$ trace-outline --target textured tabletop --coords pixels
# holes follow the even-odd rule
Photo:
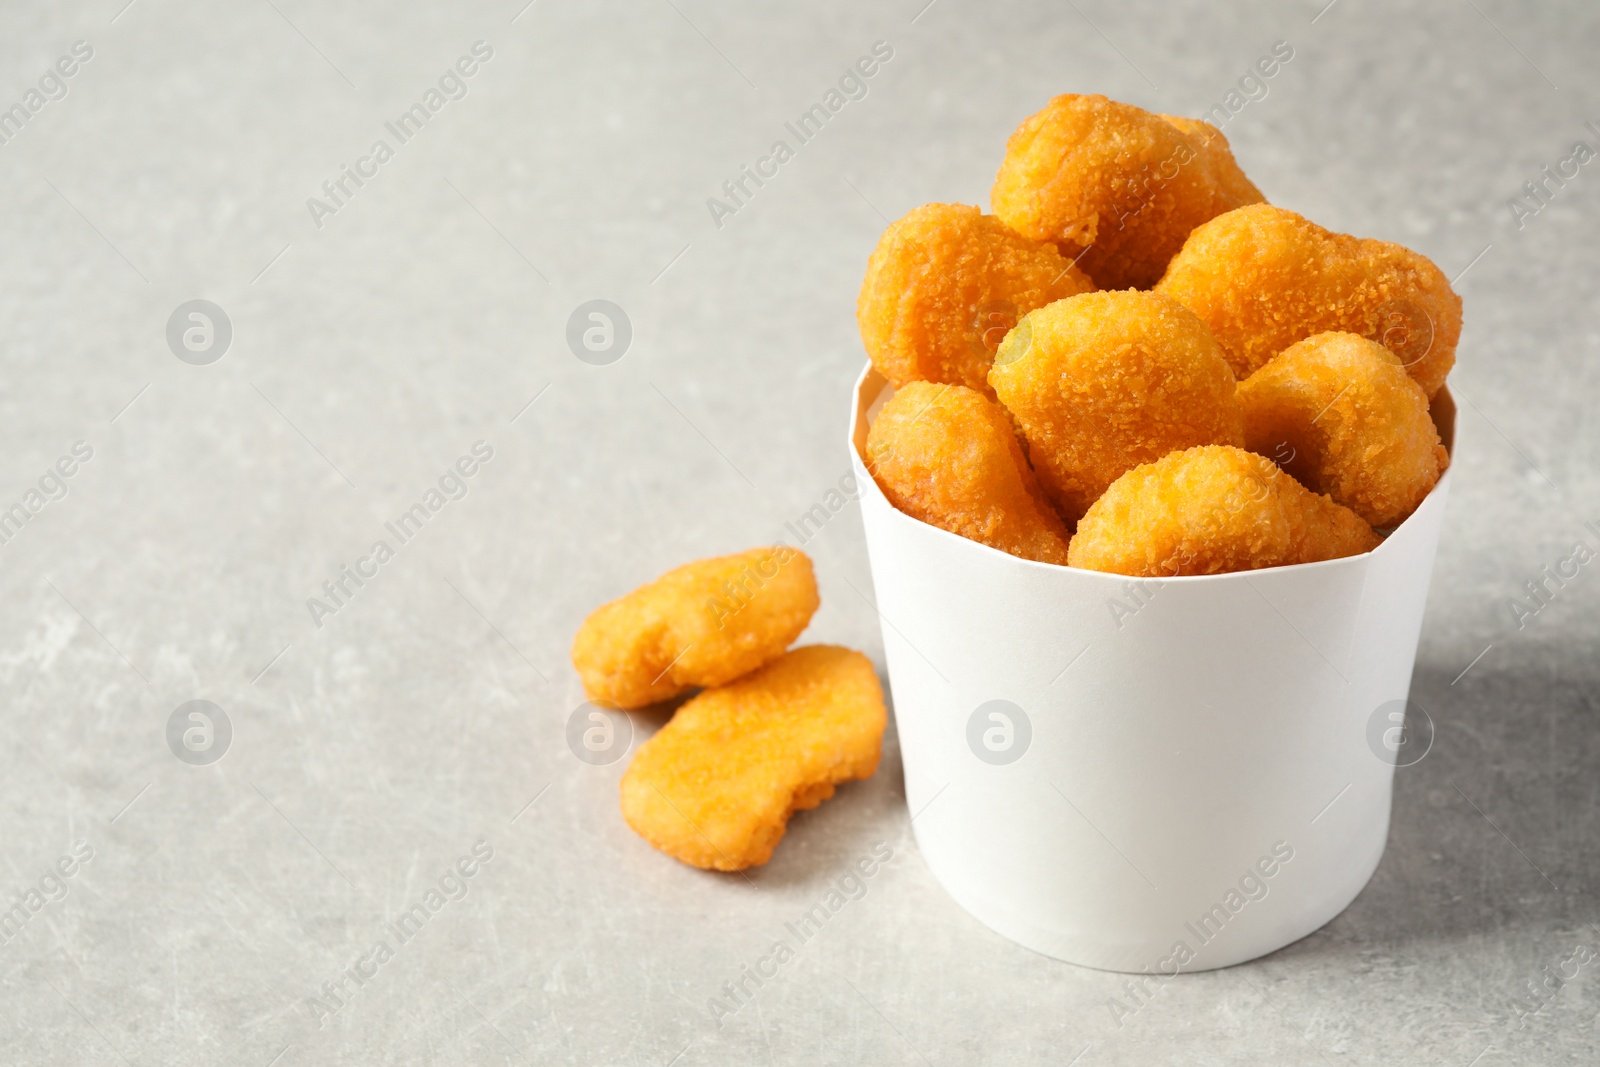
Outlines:
[[[743,5],[684,0],[317,4],[306,0],[95,0],[6,5],[0,22],[0,813],[0,1063],[69,1065],[668,1064],[1592,1064],[1600,999],[1600,741],[1596,732],[1600,525],[1600,329],[1593,318],[1600,265],[1600,13],[1591,4],[1435,3],[979,3],[969,0]],[[566,653],[589,609],[682,561],[772,541],[841,485],[851,384],[863,364],[853,308],[866,257],[888,221],[929,200],[984,204],[1009,131],[1059,92],[1099,92],[1166,113],[1215,116],[1266,197],[1336,230],[1400,241],[1435,259],[1465,299],[1455,476],[1411,693],[1436,728],[1432,751],[1398,773],[1387,854],[1361,897],[1322,930],[1264,959],[1130,993],[1126,978],[1041,957],[994,934],[953,904],[918,857],[892,725],[878,774],[795,821],[771,863],[739,878],[692,870],[653,851],[621,821],[616,785],[627,761],[584,761],[568,725],[583,696]],[[823,600],[806,638],[883,653],[858,505],[848,501],[807,531]],[[794,920],[843,886],[847,902],[731,1012],[715,1008]],[[1252,72],[1273,50],[1290,55],[1268,79]],[[820,102],[827,122],[790,132]],[[633,745],[660,723],[635,716]]]

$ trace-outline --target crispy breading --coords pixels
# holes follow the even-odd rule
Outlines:
[[[1241,381],[1292,344],[1317,333],[1345,330],[1375,341],[1392,350],[1430,398],[1439,390],[1453,364],[1462,324],[1462,304],[1443,272],[1427,258],[1397,244],[1331,232],[1288,210],[1261,204],[1241,208],[1213,219],[1191,233],[1155,289],[1189,307],[1210,327]]]
[[[621,807],[627,823],[656,848],[692,866],[729,872],[768,862],[794,811],[814,808],[833,795],[836,783],[870,777],[877,769],[888,714],[872,663],[862,654],[832,645],[802,647],[736,682],[702,692],[683,705],[668,724],[638,750],[621,781]]]
[[[991,191],[991,210],[1010,227],[1027,237],[1057,242],[1068,256],[1082,255],[1080,265],[1101,289],[1147,288],[1153,285],[1195,227],[1222,213],[1264,198],[1238,167],[1220,130],[1197,120],[1169,118],[1096,95],[1065,95],[1054,97],[1044,109],[1026,119],[1008,139],[1006,155]]]
[[[805,628],[820,603],[811,560],[797,549],[779,546],[697,561],[678,568],[591,613],[579,629],[572,648],[572,660],[591,699],[622,708],[640,707],[668,699],[695,686],[713,686],[728,682],[779,657]]]
[[[1361,553],[1377,546],[1379,538],[1361,517],[1326,497],[1310,492],[1262,456],[1232,446],[1201,446],[1174,453],[1125,473],[1106,492],[1080,521],[1069,550],[1071,566],[1141,577],[1211,574],[1320,561]]]
[[[1234,158],[1226,138],[1216,126],[1199,119],[1163,114],[1158,116],[1174,125],[1194,142],[1202,155],[1206,157],[1219,191],[1220,202],[1241,206],[1265,201],[1263,195],[1244,174]]]
[[[1236,382],[1218,346],[1202,322],[1176,302],[1148,292],[1129,290],[1078,295],[1028,314],[1006,338],[989,375],[999,399],[1015,418],[1044,491],[1067,521],[1074,521],[1126,470],[1179,449],[1202,444],[1243,444],[1241,417],[1235,396]]]
[[[996,347],[1020,315],[1057,299],[1094,289],[1093,283],[1051,244],[1022,237],[976,207],[937,203],[920,206],[887,228],[870,258],[858,299],[857,316],[862,341],[875,368],[898,387],[917,380],[959,384],[992,396],[986,377]]]
[[[1420,385],[1407,375],[1397,356],[1379,344],[1351,333],[1330,332],[1316,335],[1289,347],[1239,385],[1238,395],[1245,419],[1246,447],[1274,459],[1303,485],[1350,508],[1374,527],[1390,527],[1402,522],[1431,491],[1450,461],[1429,413],[1428,399]]]
[[[883,408],[870,428],[867,444],[868,467],[887,498],[899,510],[919,520],[1023,558],[1065,565],[1069,532],[1045,498],[1004,409],[976,391],[960,386],[915,382],[900,389]]]

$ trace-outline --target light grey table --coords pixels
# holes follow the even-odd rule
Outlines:
[[[0,893],[38,903],[0,944],[0,1061],[9,1064],[991,1063],[1592,1064],[1600,966],[1531,993],[1582,946],[1598,949],[1596,576],[1587,565],[1534,616],[1512,610],[1528,582],[1582,543],[1600,549],[1595,304],[1600,164],[1581,165],[1536,214],[1507,204],[1582,141],[1600,149],[1600,15],[1591,4],[1288,2],[1284,4],[930,3],[721,6],[698,0],[322,6],[305,0],[96,0],[0,10],[0,107],[23,106],[0,145],[0,505],[28,515],[0,547],[0,714],[5,718]],[[1413,687],[1438,729],[1429,757],[1400,773],[1388,854],[1361,898],[1319,933],[1253,964],[1177,980],[1120,1025],[1108,1006],[1125,979],[1056,962],[1005,942],[958,909],[930,877],[910,836],[893,731],[879,775],[796,820],[773,862],[743,879],[692,871],[650,850],[619,819],[616,764],[580,763],[565,740],[580,694],[565,651],[587,610],[681,561],[774,539],[844,474],[847,390],[862,361],[852,310],[865,259],[887,221],[930,199],[983,203],[1007,133],[1057,91],[1098,91],[1166,112],[1208,112],[1281,40],[1294,56],[1269,82],[1247,82],[1224,132],[1266,195],[1335,229],[1401,241],[1435,258],[1466,298],[1457,474]],[[859,517],[852,505],[811,541],[824,601],[807,637],[882,653]],[[708,1005],[859,857],[881,843],[894,857],[748,1006],[716,1023]],[[817,134],[735,204],[724,191],[879,42],[892,54]],[[220,762],[192,766],[168,747],[168,721],[191,699],[222,707],[233,732]],[[624,308],[632,339],[607,366],[578,360],[565,339],[574,309],[596,298]],[[211,300],[232,327],[228,348],[182,312],[175,357],[166,323],[192,299]],[[386,531],[445,478],[439,509],[404,541]],[[390,925],[441,884],[438,910],[403,942]],[[353,967],[336,1012],[309,1003]]]

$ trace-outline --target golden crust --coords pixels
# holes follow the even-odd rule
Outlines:
[[[810,559],[796,549],[779,546],[697,561],[678,568],[591,613],[579,629],[572,648],[572,660],[591,699],[622,708],[640,707],[667,699],[696,686],[713,686],[728,682],[779,657],[808,624],[820,602]]]
[[[768,862],[794,811],[813,808],[833,795],[836,783],[870,777],[877,769],[887,714],[876,673],[867,657],[845,648],[818,645],[800,648],[734,683],[702,692],[683,705],[667,725],[638,749],[620,784],[621,808],[627,823],[656,848],[694,867],[727,871],[740,870]]]
[[[1076,520],[1125,470],[1180,449],[1202,444],[1243,444],[1243,434],[1234,378],[1212,335],[1196,317],[1174,301],[1146,292],[1130,290],[1079,295],[1028,314],[1005,339],[989,378],[999,398],[1015,418],[1044,491],[1068,521]]]
[[[1245,417],[1246,447],[1276,460],[1303,485],[1352,509],[1374,527],[1390,527],[1402,522],[1432,490],[1450,460],[1429,413],[1428,399],[1421,386],[1407,375],[1398,357],[1379,344],[1350,333],[1322,333],[1292,345],[1240,384],[1238,395]]]
[[[1174,125],[1194,142],[1201,154],[1205,156],[1218,190],[1218,203],[1233,205],[1228,208],[1264,202],[1264,197],[1238,166],[1226,138],[1217,126],[1198,119],[1163,114],[1159,117]]]
[[[1362,518],[1328,498],[1311,493],[1264,457],[1230,446],[1201,446],[1172,454],[1127,472],[1112,485],[1081,520],[1070,547],[1071,566],[1141,577],[1212,574],[1311,562],[1358,554],[1376,547],[1380,540]]]
[[[858,300],[857,315],[862,341],[875,368],[898,387],[917,380],[959,384],[990,395],[986,374],[998,343],[1020,315],[1057,299],[1094,289],[1093,283],[1052,245],[1022,237],[975,207],[956,204],[927,204],[888,226],[871,257]]]
[[[1101,289],[1146,288],[1154,284],[1193,228],[1222,213],[1264,198],[1238,167],[1221,132],[1204,122],[1157,115],[1100,95],[1055,96],[1044,109],[1024,121],[1008,139],[1006,155],[991,191],[991,210],[1012,229],[1030,238],[1059,242],[1069,256],[1086,249],[1080,264]]]
[[[1191,233],[1155,289],[1189,307],[1212,329],[1239,378],[1249,376],[1288,346],[1317,333],[1345,330],[1375,341],[1394,352],[1430,398],[1439,390],[1453,364],[1462,324],[1462,304],[1443,273],[1428,258],[1396,244],[1331,232],[1290,211],[1262,204],[1244,207],[1213,219]]]
[[[898,510],[929,524],[1023,558],[1065,565],[1069,532],[1044,497],[1036,477],[1022,451],[1009,417],[999,405],[969,388],[914,381],[898,391],[884,407],[870,429],[867,444],[868,467],[887,498]]]

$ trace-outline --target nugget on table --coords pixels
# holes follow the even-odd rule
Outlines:
[[[620,784],[621,806],[627,823],[656,848],[691,866],[728,872],[767,863],[795,811],[813,808],[832,796],[838,783],[870,777],[878,766],[887,713],[872,662],[859,653],[835,646],[815,645],[797,649],[736,682],[701,692],[682,706],[667,725],[638,749]]]
[[[573,643],[572,660],[591,699],[622,708],[635,708],[666,700],[693,687],[722,685],[779,657],[806,627],[820,603],[811,560],[796,549],[778,546],[697,561],[677,568],[630,593],[595,610],[581,625]]]

